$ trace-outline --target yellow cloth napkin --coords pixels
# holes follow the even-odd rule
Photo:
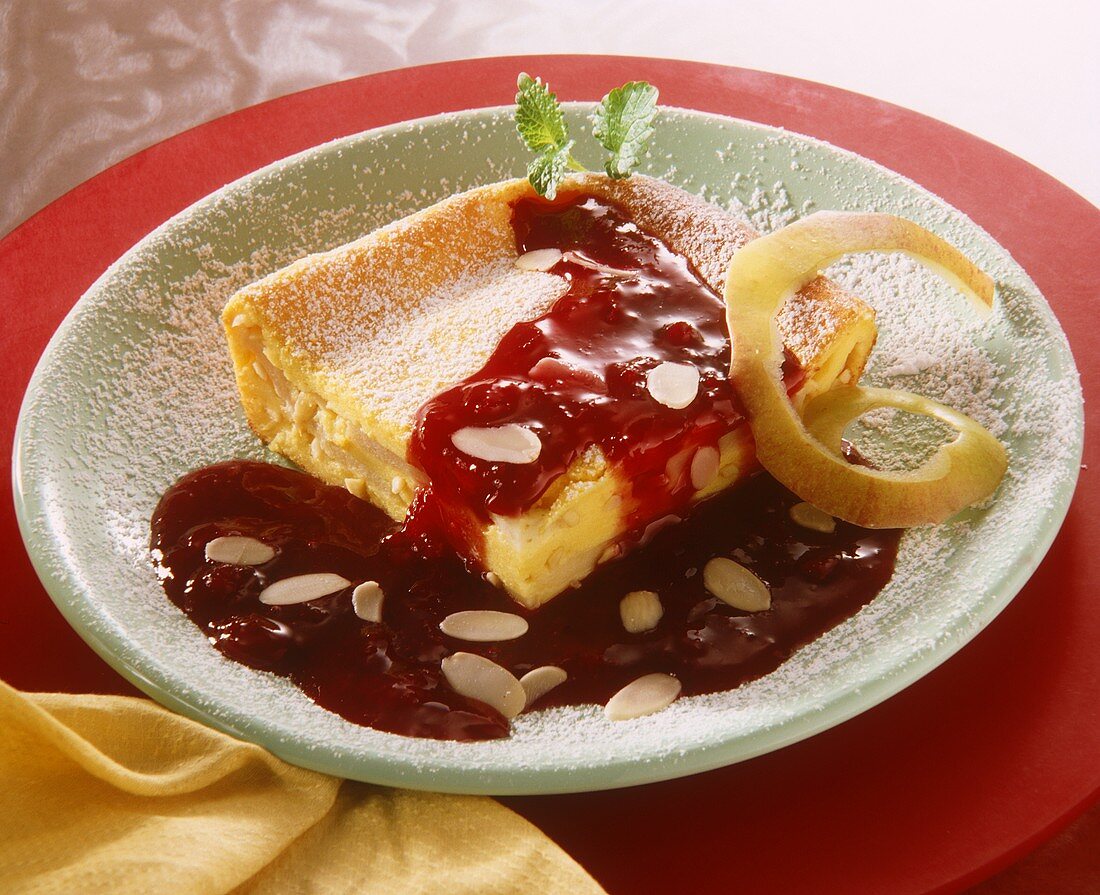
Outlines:
[[[584,895],[603,892],[593,879],[537,828],[492,799],[397,790],[341,780],[288,765],[261,748],[221,734],[145,700],[131,697],[20,693],[0,681],[0,888],[6,893],[31,893],[233,895],[403,893]]]

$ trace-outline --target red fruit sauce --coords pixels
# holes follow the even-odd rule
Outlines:
[[[656,671],[677,675],[686,695],[729,689],[773,670],[797,649],[856,612],[884,586],[893,571],[899,531],[865,530],[840,522],[832,535],[804,529],[792,522],[787,509],[798,500],[764,473],[698,507],[686,521],[660,531],[649,544],[597,570],[577,589],[567,591],[536,611],[526,611],[447,551],[431,557],[413,547],[386,515],[340,488],[325,485],[301,472],[263,463],[235,461],[198,470],[184,477],[165,494],[153,518],[152,551],[168,595],[228,657],[248,665],[288,676],[319,704],[355,722],[402,734],[464,740],[506,736],[509,726],[494,710],[453,693],[440,675],[440,659],[458,650],[483,654],[519,676],[538,665],[559,665],[570,678],[543,698],[539,706],[603,702],[637,676]],[[354,583],[375,579],[385,591],[381,624],[362,621],[352,612],[350,588],[303,605],[265,606],[257,598],[267,583],[307,572],[336,572]],[[772,588],[772,608],[753,614],[737,611],[704,591],[702,569],[713,556],[729,556],[752,570]],[[497,644],[468,643],[445,636],[437,626],[448,614],[463,609],[496,609],[524,615],[531,628],[522,638]],[[277,550],[272,561],[253,568],[224,565],[205,560],[204,544],[220,535],[257,537]],[[656,590],[665,612],[655,631],[628,635],[619,616],[619,601],[628,591]]]
[[[152,519],[152,553],[168,595],[225,655],[248,665],[288,676],[319,704],[357,723],[403,734],[461,741],[507,736],[509,723],[489,707],[454,693],[442,678],[439,661],[457,650],[480,653],[519,675],[539,665],[558,665],[570,676],[538,706],[601,703],[638,676],[656,671],[675,674],[687,695],[730,689],[774,669],[797,649],[860,609],[887,583],[893,570],[899,531],[869,531],[840,522],[830,535],[798,527],[787,512],[797,499],[765,474],[695,507],[687,518],[534,612],[524,610],[440,542],[440,527],[468,542],[470,527],[448,520],[519,514],[530,508],[584,448],[594,444],[625,470],[633,492],[628,511],[638,527],[673,511],[685,515],[693,490],[687,470],[694,452],[744,422],[726,375],[730,351],[722,303],[681,256],[635,226],[618,208],[589,196],[570,195],[555,202],[520,200],[512,218],[519,252],[552,247],[568,253],[551,271],[568,279],[569,291],[541,318],[513,326],[480,372],[429,401],[421,410],[409,458],[430,475],[432,489],[419,495],[404,529],[367,503],[299,472],[266,464],[234,460],[186,475],[164,495]],[[282,578],[311,572],[336,572],[354,583],[378,580],[385,594],[381,623],[365,622],[352,612],[350,588],[309,603],[269,607],[258,600],[263,587]],[[536,463],[521,465],[478,461],[454,449],[450,435],[464,426],[496,426],[510,422],[537,432],[543,447]],[[713,556],[729,556],[754,571],[772,588],[772,608],[753,614],[737,611],[706,592],[701,569]],[[492,644],[457,641],[438,630],[443,617],[466,609],[496,609],[524,615],[530,630],[517,640]],[[662,361],[693,364],[700,372],[699,395],[689,407],[676,411],[656,402],[645,388],[646,373]],[[214,537],[238,534],[258,538],[276,549],[275,558],[254,568],[207,562],[204,547]],[[630,635],[623,629],[618,603],[627,592],[644,589],[658,592],[665,613],[655,631]],[[788,387],[798,387],[801,371],[789,364]]]

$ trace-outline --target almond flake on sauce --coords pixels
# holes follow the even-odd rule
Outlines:
[[[449,614],[439,625],[440,630],[445,634],[454,638],[474,642],[496,642],[516,639],[527,633],[528,627],[527,621],[521,617],[512,613],[490,610],[468,610]]]
[[[547,665],[533,669],[522,676],[519,681],[525,692],[526,698],[525,707],[529,707],[567,679],[568,675],[566,671],[560,667]]]
[[[515,424],[508,424],[498,427],[465,427],[456,431],[451,437],[452,444],[460,451],[474,458],[487,461],[517,464],[527,464],[535,462],[541,453],[541,441],[536,434],[529,429]]]
[[[824,533],[833,533],[836,528],[836,519],[810,503],[800,502],[790,507],[789,514],[791,519],[797,524],[802,527]]]
[[[488,705],[510,720],[522,711],[526,703],[526,694],[521,684],[508,670],[486,658],[472,653],[458,652],[442,660],[441,669],[443,676],[455,692]]]
[[[568,251],[563,254],[564,260],[595,271],[608,276],[619,277],[628,277],[637,276],[637,272],[621,268],[617,268],[597,262],[586,256],[583,252],[573,251]]]
[[[352,605],[356,616],[365,621],[372,622],[380,622],[381,618],[384,593],[378,582],[374,581],[367,581],[356,586],[352,593]]]
[[[528,376],[535,381],[550,383],[570,383],[582,385],[595,392],[606,393],[607,389],[607,384],[599,375],[592,371],[570,365],[558,358],[551,356],[544,356],[537,361],[528,372]]]
[[[695,399],[698,393],[700,381],[698,369],[692,365],[670,362],[662,362],[649,371],[646,380],[646,388],[656,402],[673,409],[682,409],[688,407]]]
[[[682,686],[679,680],[671,675],[660,673],[652,673],[639,678],[624,687],[609,700],[605,707],[605,715],[609,720],[618,721],[629,720],[658,712],[670,705],[680,694]]]
[[[547,272],[562,259],[562,251],[552,248],[546,248],[529,251],[517,257],[514,265],[521,270]]]
[[[269,585],[259,595],[260,601],[267,605],[291,605],[306,602],[324,597],[348,587],[352,583],[345,578],[335,573],[311,573],[284,578]]]
[[[660,532],[681,522],[683,517],[673,514],[668,514],[649,523],[644,530],[638,542],[639,546],[645,546],[651,542]]]
[[[748,612],[756,612],[769,609],[771,604],[771,594],[767,585],[747,568],[732,560],[725,557],[717,557],[708,561],[703,571],[705,589],[713,595],[734,608]]]
[[[625,630],[629,633],[641,633],[652,630],[656,627],[663,615],[663,608],[657,593],[652,591],[644,590],[629,593],[620,600],[620,616]]]
[[[205,545],[205,557],[208,561],[241,566],[257,565],[270,561],[275,555],[274,548],[254,538],[243,536],[223,536],[214,538]]]

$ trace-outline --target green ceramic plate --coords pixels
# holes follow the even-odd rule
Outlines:
[[[836,266],[831,272],[878,306],[882,332],[869,377],[947,401],[979,417],[1011,447],[1011,473],[990,504],[946,525],[906,533],[893,582],[866,609],[804,649],[773,674],[735,691],[680,700],[663,713],[629,722],[609,723],[595,706],[522,715],[510,740],[470,745],[410,739],[357,727],[315,706],[288,682],[224,660],[164,596],[146,556],[148,519],[160,493],[186,470],[231,457],[271,458],[251,434],[239,410],[216,314],[232,290],[306,253],[332,247],[460,189],[523,173],[525,163],[506,108],[441,116],[377,130],[311,149],[231,184],[169,221],[129,251],[90,288],[51,340],[28,389],[18,428],[14,471],[19,518],[28,549],[49,592],[70,623],[115,668],[164,705],[268,748],[293,763],[342,776],[412,788],[500,794],[576,791],[624,786],[702,771],[767,752],[837,724],[899,691],[958,650],[1004,607],[1032,573],[1062,521],[1077,477],[1083,417],[1077,375],[1064,335],[1035,286],[1004,250],[967,218],[907,180],[857,156],[808,138],[741,121],[680,110],[663,110],[646,170],[741,212],[764,230],[824,208],[892,211],[914,219],[958,244],[998,280],[1000,303],[992,321],[983,325],[969,314],[964,302],[905,258],[870,256]],[[900,419],[864,425],[866,448],[928,445],[936,435]],[[589,107],[568,109],[578,130]]]

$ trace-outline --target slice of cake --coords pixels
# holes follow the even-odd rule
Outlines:
[[[414,503],[417,516],[435,520],[455,547],[529,608],[540,604],[687,512],[691,504],[732,485],[755,469],[751,441],[725,374],[730,352],[720,291],[730,256],[756,234],[736,217],[662,181],[637,176],[621,182],[588,174],[569,180],[552,204],[536,197],[527,181],[508,181],[459,194],[333,251],[305,258],[233,295],[223,316],[246,416],[258,435],[272,447],[324,481],[338,483],[402,521]],[[872,309],[820,277],[789,300],[778,321],[788,353],[787,382],[794,401],[859,377],[876,335]]]

